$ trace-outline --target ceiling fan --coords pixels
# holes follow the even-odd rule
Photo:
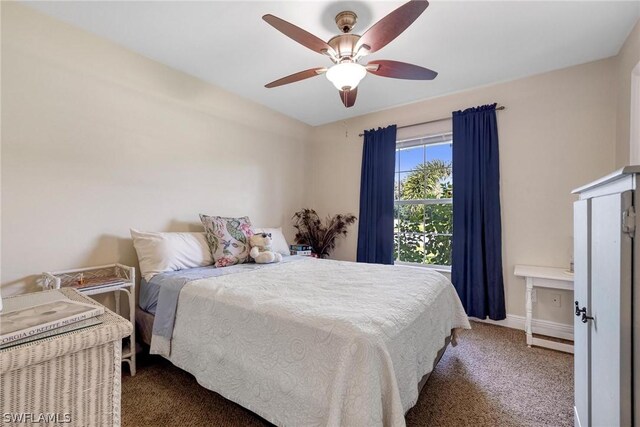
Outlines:
[[[415,80],[432,80],[437,76],[437,72],[416,65],[390,60],[374,60],[362,66],[358,61],[365,56],[381,49],[393,40],[411,25],[428,7],[428,0],[411,0],[393,11],[373,25],[361,36],[350,32],[358,20],[356,13],[349,11],[340,12],[335,18],[335,22],[342,33],[325,42],[312,34],[278,17],[268,14],[263,16],[263,20],[288,37],[308,48],[329,57],[334,64],[333,66],[313,68],[295,73],[267,84],[265,88],[272,88],[295,82],[323,74],[328,78],[339,91],[342,102],[348,108],[355,104],[358,84],[369,73],[384,77]]]

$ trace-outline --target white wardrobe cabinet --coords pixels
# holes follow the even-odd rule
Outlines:
[[[628,166],[599,180],[575,190],[580,199],[574,203],[574,309],[575,426],[584,427],[606,427],[640,425],[638,410],[639,393],[633,391],[640,386],[639,375],[640,335],[639,310],[640,292],[637,284],[640,277],[640,247],[636,237],[638,222],[635,212],[635,204],[640,203],[639,182],[640,166]]]

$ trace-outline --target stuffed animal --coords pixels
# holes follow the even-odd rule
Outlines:
[[[261,264],[273,263],[282,261],[282,256],[280,253],[274,252],[271,249],[272,238],[270,233],[259,233],[251,236],[249,242],[251,247],[250,256],[254,259],[256,263]]]

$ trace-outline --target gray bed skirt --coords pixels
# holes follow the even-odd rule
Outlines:
[[[155,316],[154,315],[143,310],[140,307],[136,306],[136,311],[135,315],[136,319],[137,335],[142,341],[142,342],[148,346],[150,346],[151,342],[153,328],[153,324]]]
[[[450,336],[446,337],[444,346],[438,351],[436,358],[434,362],[432,370],[423,376],[418,385],[419,394],[426,384],[431,374],[441,359],[445,352],[448,346],[451,342],[452,337]]]

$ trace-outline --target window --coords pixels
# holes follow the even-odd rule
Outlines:
[[[396,262],[445,267],[451,265],[452,211],[452,133],[448,133],[397,142],[396,150],[394,223],[395,253]]]

